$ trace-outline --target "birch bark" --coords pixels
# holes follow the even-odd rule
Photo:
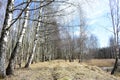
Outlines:
[[[0,39],[0,78],[4,78],[6,75],[5,63],[6,55],[7,45],[9,34],[10,33],[8,29],[6,29],[10,26],[12,19],[13,10],[11,9],[13,9],[14,1],[15,0],[8,0],[7,4],[5,17],[3,26]]]
[[[25,11],[25,17],[24,15],[25,19],[23,23],[23,26],[21,30],[20,35],[18,38],[17,42],[11,54],[11,55],[8,66],[7,65],[6,74],[9,75],[14,74],[14,70],[15,60],[18,53],[20,53],[20,51],[22,47],[23,38],[24,38],[27,26],[28,22],[29,13],[28,8],[29,10],[29,6],[28,6]]]
[[[37,25],[35,28],[35,33],[34,44],[32,52],[29,57],[27,62],[25,66],[25,68],[28,68],[32,62],[32,61],[34,57],[36,48],[39,35],[39,28],[41,25],[41,23],[39,21]],[[41,21],[41,17],[42,7],[39,11],[39,18],[38,16],[39,19],[37,20]]]

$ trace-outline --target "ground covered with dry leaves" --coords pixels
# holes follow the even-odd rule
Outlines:
[[[56,60],[54,61],[44,62],[40,62],[36,64],[32,64],[29,69],[19,69],[15,71],[15,75],[11,76],[9,76],[5,79],[8,80],[120,80],[120,78],[110,75],[110,73],[108,73],[95,66],[90,66],[89,64],[89,66],[84,63],[72,62],[71,63],[60,60]]]

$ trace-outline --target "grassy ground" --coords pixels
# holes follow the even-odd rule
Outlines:
[[[120,78],[114,77],[116,76],[111,76],[110,74],[105,72],[99,68],[95,66],[90,66],[89,64],[89,66],[84,63],[72,62],[71,63],[63,61],[64,60],[54,60],[56,61],[44,62],[40,62],[36,64],[31,65],[29,69],[19,69],[15,71],[15,75],[11,76],[9,76],[5,79],[8,80],[120,80]]]
[[[93,59],[89,60],[83,62],[85,63],[92,66],[105,67],[112,67],[114,64],[115,60],[113,59]]]

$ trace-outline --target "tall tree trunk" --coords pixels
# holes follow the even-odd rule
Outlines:
[[[114,66],[111,72],[111,74],[115,74],[114,73],[116,70],[118,66],[118,57],[116,57]]]
[[[118,66],[119,56],[119,44],[118,33],[116,33],[116,42],[115,46],[116,44],[115,48],[115,52],[116,54],[114,66],[111,72],[111,74],[115,74],[114,73],[116,70]]]
[[[9,30],[7,29],[10,25],[12,20],[12,15],[13,13],[12,12],[14,0],[8,0],[6,10],[5,18],[2,30],[0,40],[0,78],[4,78],[6,75],[5,62],[6,55],[7,45],[9,34]]]
[[[32,52],[29,57],[27,62],[25,66],[25,68],[28,68],[32,62],[32,61],[34,57],[37,44],[39,32],[39,27],[42,25],[40,24],[42,23],[38,22],[37,26],[35,28],[35,33],[34,44]],[[40,9],[39,14],[39,18],[38,16],[39,21],[42,21],[41,20],[41,15],[42,9]]]
[[[115,59],[116,57],[114,67],[111,73],[111,74],[115,74],[114,73],[116,70],[118,66],[119,56],[119,31],[120,33],[119,28],[120,28],[119,24],[120,26],[119,20],[120,22],[119,15],[120,17],[119,11],[120,7],[119,9],[119,0],[109,0],[109,4],[110,8],[111,16],[112,25],[114,33],[114,40],[115,54]],[[113,4],[114,4],[114,5],[113,6]]]
[[[25,68],[28,68],[32,62],[33,59],[35,54],[36,44],[37,46],[37,41],[33,42],[35,43],[34,46],[34,47],[31,54],[30,55],[28,59],[28,61],[25,66]]]
[[[18,53],[20,53],[20,52],[22,45],[23,40],[26,30],[28,22],[28,20],[27,20],[29,16],[29,11],[27,9],[29,9],[29,5],[26,9],[25,13],[25,19],[23,23],[23,26],[20,33],[20,36],[19,36],[15,46],[11,54],[11,55],[8,66],[7,65],[6,74],[9,75],[10,75],[14,73],[14,71],[15,59]]]

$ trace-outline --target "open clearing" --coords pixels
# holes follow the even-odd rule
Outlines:
[[[62,60],[53,60],[55,61],[44,62],[40,62],[36,64],[32,64],[30,68],[28,69],[19,69],[15,71],[15,75],[11,76],[9,76],[5,79],[8,80],[120,80],[120,78],[113,76],[106,72],[95,66],[90,66],[89,64],[89,66],[84,63],[79,63],[75,61],[76,62],[66,62]]]
[[[92,60],[87,60],[83,62],[85,63],[92,66],[105,67],[112,67],[114,65],[115,59],[90,59]]]

